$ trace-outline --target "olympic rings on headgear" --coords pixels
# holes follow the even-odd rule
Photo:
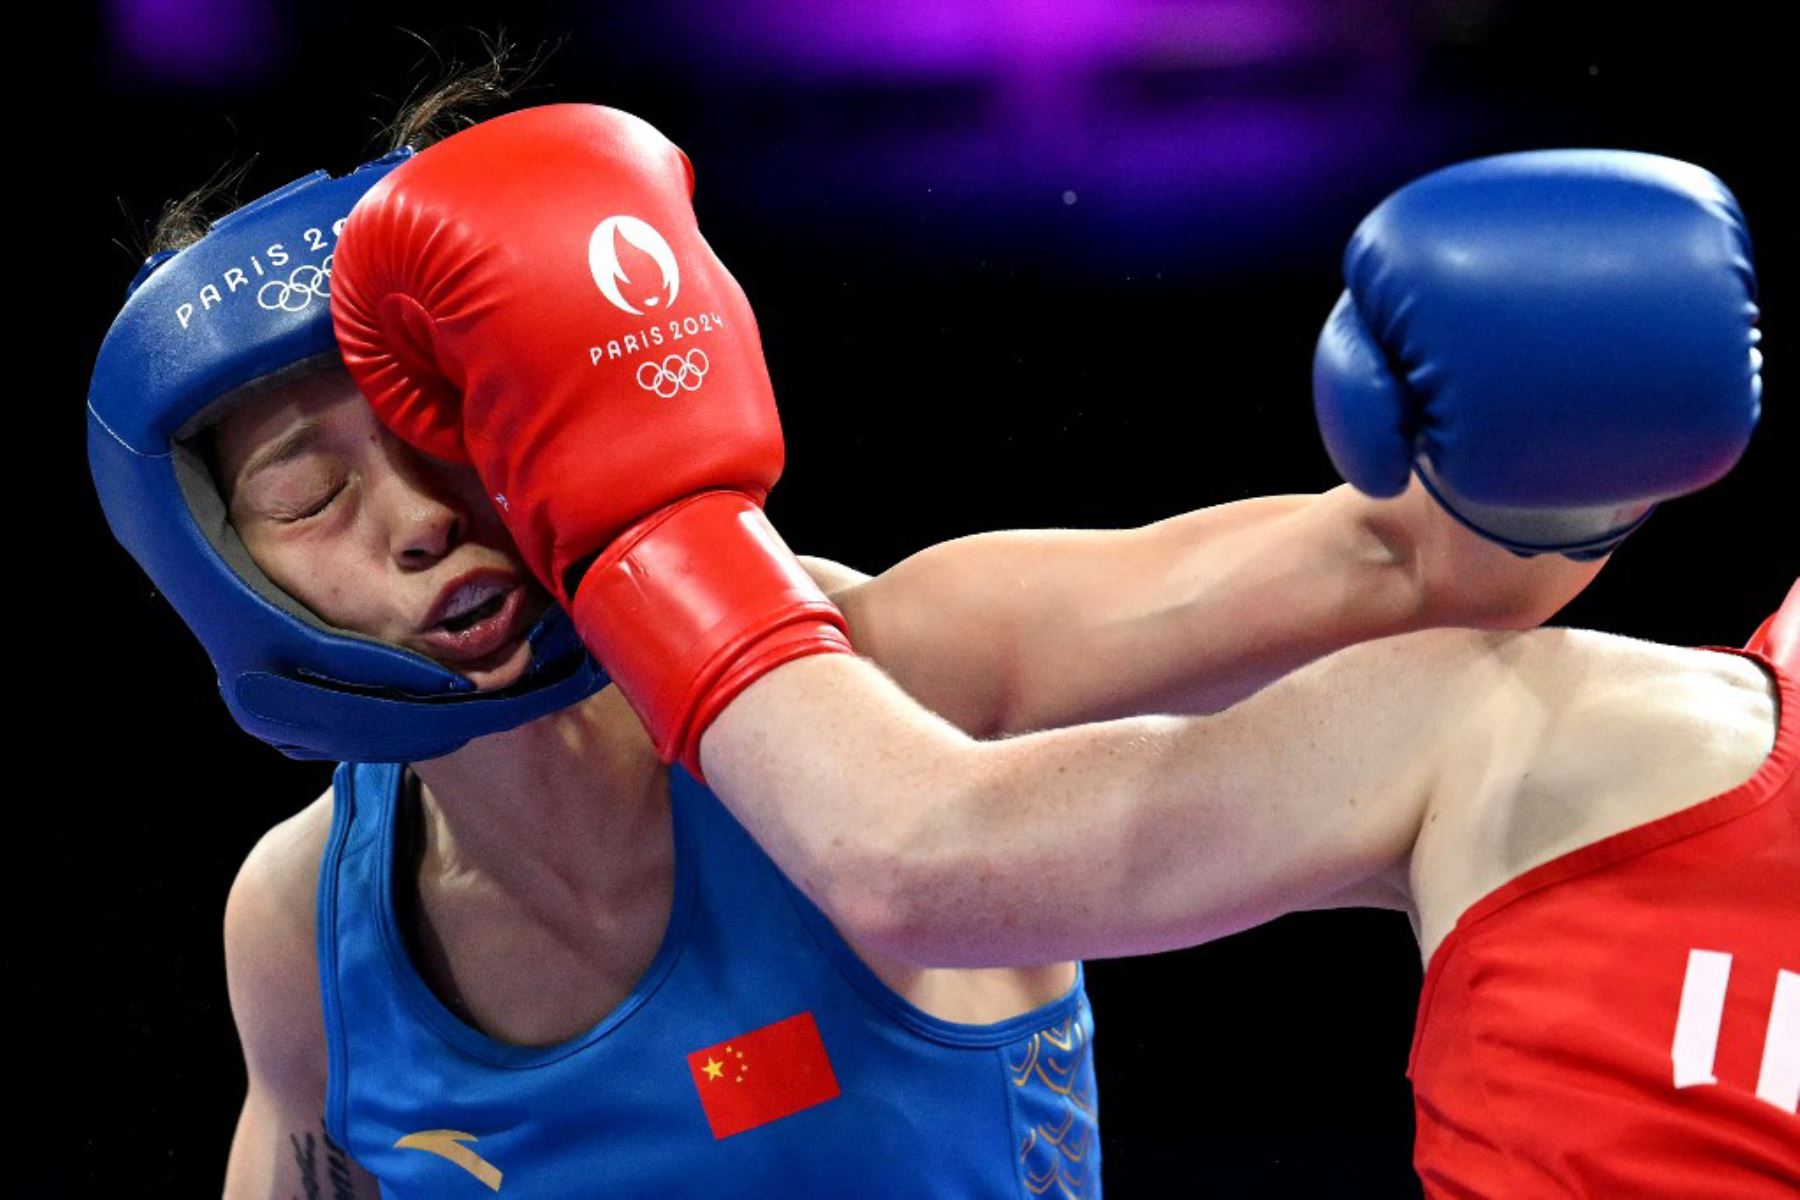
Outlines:
[[[562,609],[552,606],[526,634],[532,655],[526,678],[503,690],[481,693],[467,677],[421,654],[323,624],[258,569],[231,525],[215,478],[190,436],[246,385],[272,381],[321,361],[342,365],[331,319],[332,242],[356,201],[412,153],[401,149],[336,179],[317,171],[221,217],[199,241],[179,251],[160,251],[144,263],[100,349],[88,395],[88,455],[98,495],[111,528],[206,647],[227,706],[243,728],[293,757],[364,762],[405,762],[440,757],[474,738],[509,729],[590,696],[607,682]],[[278,242],[301,259],[285,277],[259,276],[256,291],[234,282],[220,295],[219,281],[236,280]],[[144,671],[128,655],[109,665],[96,685],[133,687]]]
[[[654,361],[642,363],[635,374],[639,385],[665,399],[673,398],[680,390],[697,391],[710,367],[708,358],[701,349],[695,348],[682,355],[670,355],[659,363]]]
[[[272,311],[299,312],[307,308],[314,296],[328,300],[333,256],[328,253],[319,265],[304,264],[295,268],[286,280],[274,279],[263,284],[256,294],[258,303],[263,309]]]

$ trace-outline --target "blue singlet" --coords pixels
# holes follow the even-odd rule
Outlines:
[[[678,768],[670,776],[676,867],[672,914],[660,949],[631,994],[594,1028],[558,1046],[525,1048],[493,1040],[450,1013],[415,970],[394,910],[396,835],[404,775],[399,765],[343,765],[335,776],[335,810],[318,892],[319,956],[329,1057],[326,1131],[394,1197],[808,1197],[1098,1197],[1100,1157],[1091,1049],[1092,1017],[1081,981],[1054,1003],[1002,1023],[967,1026],[930,1017],[894,993],[863,964],[820,912],[786,880],[712,794]],[[749,1087],[722,1051],[743,1046],[770,1071],[813,1072],[732,1106],[706,1103],[701,1088]],[[748,1127],[715,1137],[720,1113],[747,1112]],[[779,1116],[788,1094],[801,1094],[805,1105]],[[818,1100],[819,1078],[828,1078],[832,1097]]]

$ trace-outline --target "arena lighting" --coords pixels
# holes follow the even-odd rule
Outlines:
[[[205,88],[244,82],[266,74],[279,63],[281,47],[279,5],[253,0],[107,0],[103,21],[112,64],[138,79]]]
[[[785,214],[806,209],[821,191],[844,201],[842,212],[899,207],[915,214],[954,213],[957,229],[979,223],[987,237],[1003,237],[1033,216],[1085,228],[1066,253],[1130,271],[1132,240],[1153,242],[1162,260],[1186,245],[1212,259],[1279,253],[1330,198],[1372,176],[1400,175],[1435,162],[1461,115],[1422,102],[1414,85],[1429,47],[1455,31],[1343,8],[1324,0],[1003,0],[977,5],[941,0],[873,5],[845,0],[721,4],[671,0],[633,18],[632,42],[663,69],[696,80],[698,121],[730,126],[738,95],[765,96],[785,106],[800,137],[758,150],[753,200]]]

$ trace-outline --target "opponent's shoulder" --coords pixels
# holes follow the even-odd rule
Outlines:
[[[1753,662],[1736,656],[1673,647],[1589,631],[1547,629],[1489,637],[1496,668],[1474,711],[1457,725],[1412,860],[1412,883],[1428,949],[1470,903],[1526,871],[1607,837],[1710,799],[1754,775],[1772,748],[1777,724],[1773,681]]]
[[[249,852],[230,889],[224,915],[225,958],[230,999],[252,1073],[288,1074],[298,1067],[306,1074],[323,1071],[325,1048],[317,972],[316,921],[316,884],[332,821],[333,793],[329,788],[317,801],[270,829]]]
[[[1772,747],[1776,712],[1774,682],[1755,662],[1737,655],[1689,649],[1585,630],[1546,628],[1516,633],[1468,634],[1481,641],[1480,721],[1463,725],[1462,739],[1517,758],[1514,774],[1588,798],[1615,785],[1632,788],[1646,778],[1668,777],[1671,765],[1683,765],[1675,779],[1707,784],[1755,767]]]
[[[1531,652],[1523,658],[1532,695],[1544,701],[1546,719],[1535,765],[1552,779],[1589,791],[1611,779],[1634,788],[1649,780],[1663,780],[1677,792],[1698,786],[1724,790],[1753,772],[1772,749],[1778,713],[1774,681],[1758,664],[1741,656],[1671,646],[1582,630],[1544,630],[1525,636]]]

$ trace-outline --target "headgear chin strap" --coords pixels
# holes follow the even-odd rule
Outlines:
[[[1761,654],[1787,671],[1800,672],[1800,579],[1796,579],[1780,609],[1766,620],[1746,645],[1745,649]]]
[[[473,738],[511,728],[587,697],[608,682],[556,606],[528,634],[533,659],[526,677],[508,689],[482,694],[464,677],[421,655],[328,625],[277,587],[257,568],[226,519],[224,503],[204,462],[181,439],[194,419],[229,392],[314,357],[337,352],[329,309],[332,250],[346,215],[367,189],[412,152],[400,149],[336,179],[317,171],[227,214],[194,246],[152,256],[140,270],[99,352],[88,400],[88,446],[91,471],[110,527],[207,648],[229,710],[244,729],[295,758],[386,762],[419,760],[448,753]]]

